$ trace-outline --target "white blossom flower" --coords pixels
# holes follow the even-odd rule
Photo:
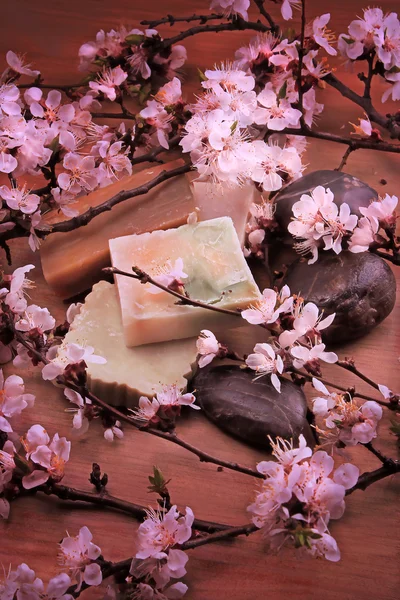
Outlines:
[[[178,286],[183,286],[182,279],[187,279],[188,275],[183,270],[184,268],[183,259],[179,257],[175,261],[173,265],[169,259],[163,267],[158,267],[156,273],[152,276],[155,281],[167,287],[169,287],[176,282]],[[152,284],[148,289],[149,293],[154,294],[158,294],[164,291]]]
[[[182,391],[174,384],[170,385],[164,386],[157,392],[155,397],[160,406],[189,406],[194,409],[198,410],[200,407],[194,404],[196,398],[192,393],[188,393],[182,394]]]
[[[368,251],[370,245],[374,242],[376,233],[378,232],[379,226],[378,220],[374,217],[370,219],[366,217],[361,217],[358,222],[357,226],[354,230],[349,242],[348,248],[350,252],[357,253]]]
[[[293,16],[293,14],[292,5],[297,8],[300,4],[300,0],[283,0],[282,2],[281,11],[282,17],[286,20],[290,20]]]
[[[240,91],[245,92],[253,90],[255,86],[255,80],[253,75],[246,73],[231,63],[221,64],[219,68],[216,67],[212,70],[206,70],[205,73],[206,81],[202,81],[202,87],[206,89],[214,89],[219,86],[226,90],[232,89],[236,89]]]
[[[47,308],[42,308],[36,305],[29,305],[26,309],[20,319],[16,322],[15,327],[18,331],[28,332],[35,329],[42,335],[46,332],[52,330],[55,325],[55,319],[52,317]]]
[[[360,212],[371,221],[376,218],[383,225],[388,224],[395,223],[395,217],[394,212],[397,206],[398,202],[397,196],[391,196],[386,194],[384,198],[378,200],[373,202],[367,207],[360,207]]]
[[[289,286],[284,286],[279,295],[276,291],[267,288],[263,291],[261,300],[252,307],[241,312],[241,316],[251,324],[268,324],[276,322],[276,321],[281,313],[290,312],[293,304],[293,299],[290,294]]]
[[[43,599],[44,589],[43,581],[35,576],[35,572],[25,563],[21,563],[15,571],[10,571],[7,576],[3,584],[0,582],[0,597],[4,600],[13,600],[14,597],[17,600],[39,600]]]
[[[59,558],[60,564],[68,569],[73,577],[78,581],[78,586],[77,590],[79,591],[83,582],[91,586],[98,586],[102,581],[102,574],[100,565],[94,562],[98,559],[101,553],[101,548],[92,543],[93,537],[89,529],[85,526],[80,529],[79,534],[75,537],[68,536],[61,541],[59,548]]]
[[[396,72],[389,73],[385,73],[385,78],[391,85],[384,93],[382,96],[382,102],[386,102],[387,99],[391,96],[393,101],[397,101],[400,100],[400,72]]]
[[[348,34],[340,34],[338,42],[338,47],[341,53],[350,60],[355,60],[359,57],[366,51],[372,50],[375,46],[376,36],[383,27],[384,21],[384,16],[383,11],[379,8],[369,8],[363,11],[363,18],[358,19],[351,22],[348,28]]]
[[[28,453],[31,461],[36,465],[40,465],[44,469],[34,469],[30,474],[26,475],[22,478],[22,484],[25,489],[31,489],[43,484],[50,478],[55,482],[59,482],[64,477],[64,468],[65,464],[69,459],[71,443],[67,441],[65,437],[60,438],[58,434],[55,434],[51,443],[37,444],[37,438],[40,436],[48,438],[47,434],[43,431],[41,434],[36,425],[34,444],[38,445],[33,448],[31,439],[33,436],[28,437],[33,428],[31,427],[23,441],[24,447],[28,449]]]
[[[45,596],[47,600],[73,600],[73,596],[71,594],[67,594],[67,591],[71,585],[71,579],[67,573],[61,573],[51,579],[48,583]]]
[[[64,394],[69,401],[77,406],[77,408],[67,409],[70,412],[75,412],[72,423],[73,429],[77,434],[82,435],[87,432],[90,424],[90,422],[86,415],[86,406],[93,404],[89,398],[84,398],[77,392],[69,388],[64,388]]]
[[[337,362],[338,356],[332,352],[325,352],[325,344],[320,343],[310,348],[298,345],[291,348],[290,352],[294,359],[293,364],[295,368],[300,369],[304,367],[311,369],[318,370],[319,361],[321,360],[330,364]]]
[[[87,192],[92,190],[98,185],[98,181],[95,169],[95,160],[93,156],[80,156],[79,154],[72,152],[68,152],[65,156],[63,162],[63,167],[70,173],[64,172],[60,173],[57,179],[59,187],[63,190],[65,190],[72,194],[78,194],[81,190],[85,190]]]
[[[301,174],[303,168],[300,156],[297,150],[293,147],[288,147],[282,148],[276,144],[270,143],[267,144],[259,139],[251,143],[254,154],[254,164],[250,176],[254,181],[261,184],[264,191],[275,191],[280,189],[284,183],[282,175],[286,173],[293,179],[297,179]]]
[[[5,115],[20,115],[21,111],[21,108],[17,101],[19,100],[20,94],[19,89],[15,85],[11,84],[4,84],[0,86],[0,114],[2,113]]]
[[[114,441],[114,437],[121,439],[123,438],[124,434],[121,428],[121,422],[117,420],[114,425],[110,427],[105,429],[104,433],[104,437],[107,441],[112,442]]]
[[[24,75],[35,78],[40,75],[40,71],[30,69],[30,64],[26,64],[24,60],[25,58],[23,55],[17,54],[10,49],[6,54],[6,61],[11,71],[20,75]],[[4,73],[2,78],[4,79]]]
[[[185,516],[181,516],[175,505],[165,514],[151,510],[147,511],[147,517],[143,523],[139,526],[137,539],[138,549],[135,556],[139,559],[145,559],[150,557],[159,558],[164,558],[167,550],[172,546],[183,544],[191,537],[194,518],[192,510],[187,506]]]
[[[68,365],[78,363],[82,361],[89,363],[104,364],[108,361],[103,357],[94,354],[94,348],[90,346],[83,347],[74,343],[67,344],[63,344],[60,346],[55,346],[49,350],[50,354],[48,357],[51,361],[42,368],[42,376],[44,380],[52,380],[63,373],[64,370]]]
[[[364,119],[359,118],[359,125],[354,124],[350,123],[353,127],[355,132],[350,132],[354,135],[358,135],[365,138],[366,137],[371,137],[373,128],[371,123],[367,115],[366,114]]]
[[[280,131],[288,127],[298,127],[300,118],[302,114],[298,109],[294,109],[286,98],[280,99],[273,89],[272,83],[267,83],[264,89],[257,95],[257,101],[264,108],[258,108],[254,115],[254,122],[260,125],[266,125],[270,130]]]
[[[311,26],[312,30],[312,35],[316,43],[326,51],[329,55],[335,56],[338,52],[329,44],[335,37],[325,28],[330,19],[330,15],[331,14],[327,13],[323,15],[314,19]]]
[[[34,265],[30,264],[16,269],[11,276],[6,276],[6,280],[10,283],[9,291],[4,300],[11,310],[16,313],[23,313],[27,307],[27,302],[24,296],[27,289],[31,289],[33,286],[32,282],[26,278],[26,274],[34,268]]]
[[[10,433],[13,431],[11,425],[7,419],[9,419],[20,414],[27,407],[31,408],[33,405],[35,400],[35,396],[31,394],[25,394],[24,382],[22,378],[16,375],[11,375],[5,380],[2,369],[0,369],[0,431]]]
[[[275,389],[280,393],[281,387],[281,383],[277,374],[277,373],[282,374],[284,365],[281,356],[275,352],[274,348],[270,344],[264,343],[257,343],[253,350],[255,354],[250,354],[246,359],[246,365],[261,376],[268,374],[270,374],[271,382]]]
[[[249,45],[239,48],[235,53],[235,59],[234,66],[245,71],[252,68],[253,64],[258,60],[266,60],[272,65],[283,67],[287,66],[289,59],[287,55],[283,53],[288,43],[286,39],[281,41],[269,32],[256,35],[258,36],[252,39]]]
[[[14,210],[19,210],[25,214],[32,214],[38,208],[40,201],[40,197],[35,194],[31,194],[26,188],[26,183],[22,188],[16,187],[9,188],[9,187],[3,184],[0,188],[0,197],[4,199],[8,207]]]
[[[322,331],[331,325],[335,317],[336,313],[334,313],[322,319],[322,312],[320,315],[318,307],[315,304],[310,302],[300,306],[297,310],[293,324],[293,328],[296,333],[295,339],[299,339],[304,336],[311,338],[320,337],[320,332]]]
[[[250,5],[250,0],[211,0],[210,10],[218,13],[222,13],[225,17],[229,17],[237,15],[240,15],[244,20],[248,20],[248,9]]]
[[[220,349],[220,345],[214,334],[208,330],[202,330],[199,336],[196,341],[196,347],[199,355],[198,364],[201,369],[210,363],[218,354]]]
[[[119,66],[118,67],[103,70],[97,77],[97,81],[89,81],[89,87],[95,92],[104,94],[105,97],[112,101],[115,101],[117,94],[117,90],[127,78],[128,74]]]

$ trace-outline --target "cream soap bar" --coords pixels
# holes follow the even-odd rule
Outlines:
[[[186,388],[187,380],[192,374],[192,367],[195,366],[197,351],[195,338],[162,343],[135,348],[127,348],[124,341],[120,309],[117,292],[114,285],[101,281],[93,287],[93,291],[88,295],[79,315],[76,316],[65,338],[65,343],[76,343],[93,347],[95,354],[103,356],[107,360],[107,364],[98,364],[88,363],[88,382],[90,390],[96,395],[113,405],[123,405],[134,408],[141,395],[152,397],[161,385],[175,384],[180,388]],[[64,344],[60,348],[58,358],[62,358]]]
[[[53,233],[41,245],[41,257],[43,272],[47,283],[58,296],[68,298],[90,288],[100,277],[102,268],[110,265],[108,240],[113,237],[141,233],[158,229],[169,229],[186,223],[189,214],[196,210],[188,179],[183,175],[171,179],[154,188],[146,194],[129,199],[94,218],[88,225],[66,233]],[[124,178],[109,186],[97,190],[79,199],[77,206],[80,213],[104,202],[122,190],[128,190],[144,184],[152,179],[164,170],[170,170],[184,164],[181,159],[172,162],[145,169],[129,177]],[[56,221],[55,216],[52,212],[48,218],[49,223]]]
[[[109,240],[112,264],[121,270],[130,272],[133,264],[151,275],[156,275],[170,262],[173,266],[177,258],[183,258],[183,271],[189,276],[184,281],[186,290],[191,298],[232,310],[243,309],[260,299],[260,293],[244,258],[232,220],[228,216],[207,221],[185,225],[173,230],[152,232]],[[116,275],[126,346],[137,346],[198,335],[201,329],[219,330],[244,325],[245,321],[234,316],[226,315],[203,308],[176,304],[176,298],[163,291],[157,294],[151,293],[151,284],[143,284],[127,276]]]
[[[231,217],[238,236],[242,246],[244,245],[247,220],[251,205],[255,201],[256,189],[253,183],[249,183],[231,188],[224,185],[216,185],[210,182],[204,182],[193,180],[191,184],[199,222],[223,216],[227,216]]]

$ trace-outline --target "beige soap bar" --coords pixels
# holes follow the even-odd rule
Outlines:
[[[191,183],[199,221],[203,221],[219,217],[226,216],[231,217],[238,236],[242,246],[244,246],[246,226],[251,205],[255,200],[256,189],[253,183],[247,183],[241,186],[229,187],[225,185],[216,185],[210,182],[205,182],[193,180]]]
[[[151,275],[157,275],[170,261],[173,265],[178,258],[183,258],[183,270],[189,277],[184,280],[186,290],[191,298],[233,310],[245,308],[260,299],[260,293],[244,258],[239,240],[231,219],[226,217],[185,225],[173,230],[159,231],[110,240],[112,265],[129,273],[133,264]],[[202,328],[216,331],[245,324],[243,319],[197,307],[177,305],[176,299],[166,292],[154,294],[150,291],[155,287],[118,274],[116,280],[118,288],[126,345],[131,346],[197,336]]]
[[[87,297],[79,315],[76,316],[61,348],[57,360],[62,360],[64,344],[71,342],[93,347],[95,354],[103,356],[107,361],[106,365],[89,363],[87,368],[89,388],[95,394],[110,404],[135,407],[140,396],[152,397],[163,385],[175,384],[184,389],[195,365],[197,352],[195,338],[150,345],[137,348],[127,348],[124,341],[119,302],[115,285],[102,281],[93,286],[93,290]]]
[[[41,259],[44,276],[48,284],[57,295],[68,298],[90,288],[93,283],[99,280],[102,268],[110,265],[108,240],[115,237],[156,230],[173,228],[186,223],[189,214],[194,211],[194,203],[188,179],[184,175],[171,179],[154,188],[146,194],[125,201],[113,207],[113,209],[97,216],[87,226],[65,233],[53,233],[41,245]],[[81,214],[91,207],[99,205],[119,192],[140,186],[151,180],[163,170],[170,170],[184,164],[182,160],[177,160],[167,164],[148,168],[104,188],[99,189],[79,199],[78,209]],[[55,222],[54,214],[48,221]]]

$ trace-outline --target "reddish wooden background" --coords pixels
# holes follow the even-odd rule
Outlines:
[[[192,552],[185,580],[190,588],[187,597],[191,600],[252,600],[266,598],[281,600],[289,596],[315,600],[363,600],[393,600],[399,596],[399,533],[398,496],[400,479],[388,478],[364,492],[358,492],[348,499],[345,517],[331,528],[342,550],[342,561],[336,565],[321,561],[301,560],[290,551],[274,557],[267,554],[260,534],[228,543],[200,548]],[[92,462],[96,460],[109,475],[109,493],[146,505],[153,500],[146,492],[147,478],[153,464],[157,464],[171,481],[172,500],[181,506],[190,505],[198,517],[237,524],[248,521],[245,510],[252,497],[255,483],[246,476],[229,472],[217,472],[214,466],[203,464],[185,451],[139,432],[126,430],[125,439],[112,445],[103,440],[100,424],[94,424],[87,437],[73,444],[71,460],[67,468],[65,483],[89,489],[88,476]],[[113,0],[109,2],[97,0],[3,0],[0,45],[0,57],[9,49],[27,54],[49,83],[71,83],[77,80],[77,52],[80,44],[93,38],[100,28],[108,29],[123,24],[137,26],[140,19],[160,16],[165,13],[184,14],[207,11],[207,2],[184,0],[156,1]],[[133,554],[136,522],[123,515],[88,507],[64,506],[57,500],[38,497],[21,499],[13,504],[9,521],[0,523],[0,564],[16,566],[23,559],[45,579],[57,572],[57,545],[67,530],[73,535],[86,523],[108,559],[119,560]],[[391,316],[364,340],[341,349],[341,354],[354,355],[360,368],[382,383],[399,388],[400,333],[399,328],[400,307],[399,302]],[[32,369],[24,374],[28,391],[37,394],[36,407],[25,413],[15,427],[19,432],[39,421],[52,433],[70,436],[71,415],[66,413],[62,393],[42,381],[39,370]],[[263,455],[229,438],[193,411],[180,425],[180,436],[216,454],[252,465]],[[349,158],[347,171],[365,180],[382,193],[399,193],[400,163],[398,156],[360,150]],[[249,39],[249,35],[228,33],[193,38],[186,41],[189,56],[186,77],[191,83],[198,67],[203,68],[233,56],[234,50]],[[63,319],[65,307],[44,284],[37,253],[33,258],[25,241],[12,243],[15,267],[34,261],[37,287],[32,293],[32,301],[48,307],[57,319]],[[363,114],[329,88],[323,98],[327,108],[320,125],[325,129],[350,133],[348,122]],[[340,33],[365,5],[360,0],[327,2],[312,0],[308,8],[309,19],[329,9],[332,13],[332,28]],[[317,141],[312,143],[308,155],[309,170],[338,166],[344,147]],[[388,431],[389,416],[385,415],[376,446],[392,456],[396,456],[396,441]],[[376,468],[378,462],[361,448],[350,452],[362,470]],[[250,351],[255,335],[248,330],[229,334],[230,340]],[[350,384],[351,378],[333,368],[326,372],[343,384]],[[393,0],[382,3],[384,10],[395,10],[397,3]],[[276,15],[278,10],[271,2],[271,12]],[[379,183],[382,178],[388,180],[386,187]],[[102,597],[97,589],[91,597]],[[383,88],[378,86],[378,100]],[[347,82],[352,76],[344,74]]]

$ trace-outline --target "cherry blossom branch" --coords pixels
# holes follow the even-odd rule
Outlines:
[[[264,33],[272,30],[271,28],[260,22],[252,22],[243,20],[240,16],[236,16],[234,21],[215,25],[199,25],[188,29],[173,37],[165,39],[158,44],[156,49],[164,50],[181,41],[187,38],[201,33],[205,33],[227,31],[241,31],[250,30]]]
[[[350,389],[331,382],[325,379],[320,377],[316,377],[293,367],[290,367],[287,372],[296,374],[306,379],[311,383],[314,378],[321,382],[325,385],[346,393],[350,393],[352,397],[357,397],[369,401],[373,401],[387,408],[392,409],[396,408],[391,404],[384,401],[364,394],[358,393],[351,388]]]
[[[238,537],[242,535],[246,535],[247,536],[255,532],[260,530],[256,525],[250,523],[245,525],[230,528],[223,531],[218,532],[187,541],[181,546],[182,550],[187,550],[196,548],[204,545]]]
[[[132,266],[132,273],[126,272],[114,267],[109,267],[103,268],[103,272],[109,274],[120,275],[140,281],[143,284],[151,284],[179,299],[179,304],[184,305],[188,305],[196,307],[205,308],[212,311],[233,316],[241,316],[240,312],[238,312],[228,309],[219,308],[214,304],[204,303],[198,300],[195,300],[176,291],[158,282],[148,274],[136,266]]]
[[[278,34],[279,30],[279,26],[276,24],[271,16],[266,10],[264,6],[265,2],[265,0],[254,0],[254,2],[258,8],[260,13],[267,21],[268,22],[272,32],[276,34]]]
[[[179,22],[185,22],[200,21],[200,24],[204,24],[209,21],[214,20],[221,20],[225,18],[223,14],[213,13],[209,15],[198,15],[194,14],[188,17],[176,17],[170,14],[165,17],[159,19],[153,20],[142,20],[139,24],[147,26],[150,28],[155,28],[163,24],[168,24],[172,26]]]
[[[370,252],[377,255],[386,260],[393,263],[395,265],[400,266],[400,252],[398,251],[395,252],[394,255],[388,254],[390,253],[383,252],[377,249],[370,249]]]
[[[367,139],[357,140],[350,138],[343,137],[338,135],[326,132],[322,132],[313,130],[307,126],[304,126],[296,129],[292,128],[283,129],[281,133],[299,136],[303,136],[311,138],[324,140],[347,145],[352,148],[352,152],[359,149],[367,149],[393,153],[400,153],[400,144],[393,144],[388,142],[378,141],[371,141]]]
[[[59,223],[52,225],[50,231],[46,231],[36,230],[38,237],[46,237],[49,233],[62,232],[68,232],[88,224],[98,215],[111,210],[115,206],[128,199],[145,194],[158,185],[174,177],[181,175],[190,171],[192,167],[189,163],[168,171],[165,170],[148,182],[131,190],[123,190],[98,206],[89,208],[88,210],[80,215]],[[146,158],[138,157],[137,165],[140,162],[145,162]]]
[[[300,46],[298,49],[298,68],[297,83],[299,99],[298,102],[298,109],[300,110],[301,114],[300,122],[303,127],[305,125],[303,111],[303,97],[302,74],[303,63],[304,49],[305,33],[306,21],[306,4],[305,0],[301,0],[301,25],[300,42]]]
[[[56,89],[67,92],[73,89],[75,89],[86,86],[82,83],[74,84],[47,84],[34,82],[32,83],[23,84],[19,84],[16,86],[20,89],[28,89],[32,87],[36,87],[42,89]]]
[[[359,95],[347,86],[331,73],[329,73],[322,79],[327,83],[341,93],[342,96],[350,100],[364,109],[370,120],[388,131],[393,139],[400,139],[400,126],[394,122],[392,118],[380,114],[373,106],[370,98]]]
[[[379,468],[373,471],[363,473],[358,479],[357,483],[351,488],[346,491],[346,495],[351,495],[354,491],[359,490],[365,491],[370,485],[387,477],[395,474],[400,472],[400,463],[391,459],[387,459],[389,460]]]
[[[335,170],[340,171],[342,171],[343,167],[346,165],[348,157],[349,157],[351,153],[355,151],[356,149],[349,145],[344,154],[339,165]]]
[[[387,462],[393,460],[391,459],[390,459],[384,455],[377,449],[373,446],[371,442],[366,443],[362,444],[366,449],[379,459],[382,463],[382,464],[386,464]]]
[[[144,506],[120,499],[106,493],[97,493],[85,491],[59,484],[52,483],[49,485],[43,485],[33,489],[33,493],[41,492],[48,496],[55,496],[63,501],[82,502],[97,505],[126,513],[141,521],[148,515]],[[222,524],[199,519],[194,519],[194,528],[201,532],[212,533],[231,529],[229,525]]]
[[[340,367],[350,372],[355,375],[375,389],[379,391],[379,387],[378,384],[358,370],[355,365],[354,360],[346,357],[344,360],[338,360],[335,364]]]

